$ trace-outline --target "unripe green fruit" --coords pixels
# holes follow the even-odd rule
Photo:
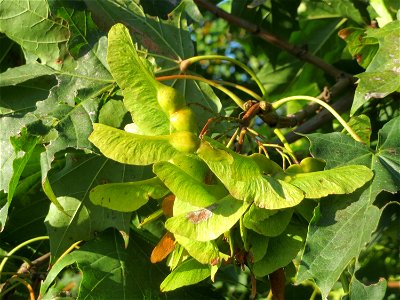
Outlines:
[[[197,126],[195,116],[192,110],[188,107],[184,107],[170,115],[170,123],[174,131],[188,131],[196,133],[197,131]]]
[[[168,116],[180,109],[186,106],[186,103],[184,98],[182,94],[177,90],[169,86],[160,83],[157,88],[157,98],[158,102],[162,109]]]
[[[194,133],[186,131],[182,131],[180,132],[172,133],[170,137],[170,144],[177,150],[181,152],[190,153],[191,153],[195,152],[198,148],[200,144],[200,140],[199,139]]]

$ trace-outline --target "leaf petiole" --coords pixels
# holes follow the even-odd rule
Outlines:
[[[314,97],[301,95],[302,96],[292,96],[284,98],[281,99],[272,103],[273,108],[276,109],[282,105],[287,102],[300,100],[304,100],[313,102],[317,103],[322,106],[330,112],[340,123],[345,129],[352,137],[355,140],[362,143],[364,142],[362,140],[357,134],[347,123],[335,110],[334,108],[333,108],[325,102],[319,99]]]
[[[81,240],[79,241],[78,241],[73,244],[63,253],[61,255],[56,261],[54,264],[56,264],[64,257],[76,248],[78,249],[79,247],[78,245],[83,241]]]
[[[241,68],[250,75],[253,80],[255,81],[263,95],[265,95],[266,91],[263,85],[260,80],[254,72],[254,71],[249,68],[249,67],[237,60],[233,58],[227,56],[219,55],[201,55],[199,56],[195,56],[182,61],[180,64],[181,66],[181,70],[184,71],[186,70],[188,66],[196,62],[204,60],[217,60],[228,61],[240,67]]]
[[[260,101],[264,101],[264,99],[256,93],[249,89],[241,85],[226,81],[218,80],[219,81],[214,81],[214,82],[224,85],[230,86],[242,91],[254,98],[254,100]]]

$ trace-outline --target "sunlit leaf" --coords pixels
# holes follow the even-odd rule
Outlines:
[[[324,170],[326,163],[322,160],[311,157],[307,157],[300,162],[300,164],[293,164],[288,167],[285,171],[286,174],[291,174],[289,175],[296,174],[300,174],[304,173],[315,172]]]
[[[136,165],[146,165],[161,161],[167,161],[177,154],[180,153],[170,144],[170,135],[158,136],[146,136],[129,133],[103,124],[93,124],[94,129],[89,139],[105,156],[121,163]]]
[[[216,203],[208,207],[189,212],[181,215],[175,215],[174,211],[174,217],[168,219],[165,224],[166,228],[173,233],[179,235],[198,241],[207,241],[216,239],[222,234],[232,228],[247,209],[250,204],[236,199],[231,196],[227,196]]]
[[[304,7],[303,16],[311,19],[328,18],[333,18],[346,17],[360,24],[364,24],[362,13],[362,11],[357,4],[357,7],[352,0],[345,0],[338,2],[333,5],[333,2],[322,1],[305,0],[303,3]]]
[[[338,34],[343,40],[345,40],[348,45],[348,49],[352,56],[356,59],[358,64],[362,66],[363,68],[367,68],[371,61],[375,55],[378,49],[378,41],[374,38],[365,36],[365,28],[360,28],[348,27],[350,28],[345,28],[339,31]]]
[[[199,282],[205,279],[211,275],[211,272],[209,266],[202,264],[197,261],[193,259],[189,259],[180,265],[173,271],[167,276],[160,286],[161,291],[165,292],[174,290],[181,287],[194,284]]]
[[[300,203],[304,196],[302,191],[296,187],[279,179],[276,179],[270,175],[277,173],[281,170],[276,164],[265,157],[261,155],[255,154],[249,157],[238,154],[226,148],[226,147],[211,139],[205,137],[198,151],[198,155],[204,160],[217,177],[221,180],[232,196],[238,199],[249,202],[253,201],[258,207],[269,209],[277,209],[295,206]]]
[[[353,104],[351,110],[351,114],[353,114],[365,103],[374,98],[383,98],[389,94],[400,90],[400,61],[398,58],[398,54],[400,51],[400,20],[389,23],[380,29],[371,29],[367,31],[367,37],[377,38],[379,42],[379,48],[376,54],[364,73],[358,74],[359,82],[356,90]]]
[[[183,236],[175,234],[175,238],[178,243],[184,247],[187,252],[195,259],[199,262],[203,264],[218,264],[220,261],[220,253],[218,247],[214,241],[209,241],[203,242],[192,240]]]
[[[352,116],[348,122],[349,125],[358,135],[367,146],[370,146],[370,140],[372,131],[372,127],[370,119],[367,115],[361,115],[357,116]]]
[[[173,59],[178,60],[193,56],[194,52],[194,48],[186,24],[186,20],[182,15],[184,8],[184,4],[180,5],[171,15],[171,18],[167,20],[161,20],[157,18],[147,16],[140,5],[135,2],[128,2],[120,0],[112,1],[101,1],[85,0],[85,2],[92,12],[94,16],[102,20],[102,25],[105,26],[104,30],[108,31],[113,24],[120,23],[125,24],[130,31],[134,34],[136,40],[152,53],[156,53]]]
[[[154,165],[153,170],[154,172],[173,193],[181,200],[186,201],[195,206],[202,207],[206,207],[211,205],[218,201],[219,198],[217,197],[210,191],[213,187],[214,192],[218,186],[209,186],[197,180],[176,166],[168,162],[160,162]],[[220,195],[224,196],[225,192],[224,188],[220,188]],[[194,168],[192,172],[197,172]]]
[[[154,178],[136,182],[114,183],[99,185],[90,191],[90,200],[95,204],[104,207],[122,212],[131,212],[136,210],[148,202],[149,198],[159,199],[166,195],[169,191],[157,177]]]
[[[373,173],[367,166],[350,165],[322,171],[306,173],[300,173],[290,178],[290,183],[305,192],[305,198],[309,198],[316,199],[324,197],[331,194],[349,194],[361,187],[373,177]]]
[[[107,59],[113,76],[117,83],[123,91],[124,99],[124,103],[127,109],[131,114],[134,121],[141,130],[147,135],[161,135],[169,133],[169,119],[159,105],[157,95],[158,89],[161,84],[156,81],[148,66],[146,66],[144,60],[139,57],[134,46],[128,29],[123,24],[116,24],[111,29],[108,35],[108,46]]]

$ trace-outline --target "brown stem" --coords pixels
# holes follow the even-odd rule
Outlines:
[[[44,264],[49,262],[50,256],[51,253],[49,252],[45,254],[36,259],[29,264],[25,263],[23,263],[17,272],[19,274],[23,274],[35,272],[37,268],[43,265]]]
[[[269,279],[272,293],[273,297],[274,300],[284,300],[285,298],[285,276],[283,268],[280,268],[269,275]]]
[[[243,19],[228,13],[211,3],[206,0],[194,0],[195,3],[219,17],[227,21],[232,24],[245,29],[255,35],[275,46],[286,51],[294,56],[311,64],[319,68],[334,78],[337,79],[344,75],[351,76],[329,64],[320,58],[308,52],[303,49],[289,43],[275,36],[256,25]]]
[[[244,138],[246,134],[247,130],[247,128],[246,127],[242,127],[240,131],[239,137],[238,139],[238,143],[236,148],[236,152],[239,153],[241,152],[244,141]]]
[[[387,286],[390,289],[399,289],[400,291],[400,281],[388,281]]]
[[[203,127],[199,135],[200,140],[207,132],[208,128],[211,123],[215,121],[216,118],[209,118],[206,123]]]

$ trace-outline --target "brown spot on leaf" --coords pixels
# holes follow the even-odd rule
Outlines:
[[[207,220],[208,219],[213,215],[212,210],[217,206],[214,204],[206,208],[188,213],[187,215],[187,219],[191,222],[195,224],[197,224]]]

